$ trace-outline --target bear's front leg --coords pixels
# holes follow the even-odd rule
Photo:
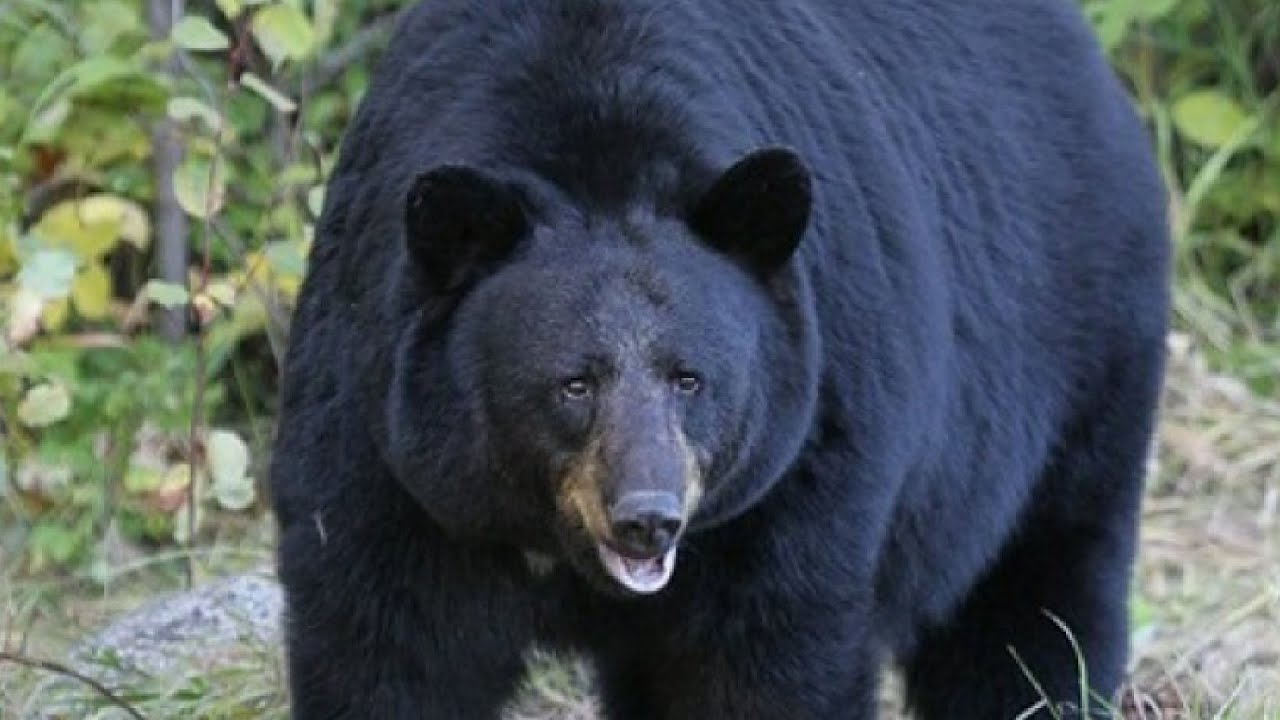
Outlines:
[[[380,720],[496,720],[524,671],[523,653],[531,643],[532,618],[518,553],[452,544],[440,539],[425,540],[399,529],[395,538],[377,533],[331,534],[325,538],[322,527],[300,524],[286,530],[281,539],[280,576],[285,588],[289,686],[294,720],[376,718]]]
[[[605,659],[599,664],[608,720],[875,720],[879,658],[866,642],[862,620],[847,613],[791,606],[750,614],[729,613],[702,616],[707,632],[673,630],[673,635],[625,658]]]

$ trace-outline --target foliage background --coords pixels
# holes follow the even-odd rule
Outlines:
[[[282,338],[323,193],[322,181],[344,126],[367,81],[369,52],[381,41],[401,2],[223,0],[194,5],[168,29],[147,22],[158,6],[172,8],[172,0],[87,0],[80,2],[14,1],[0,9],[0,55],[7,67],[0,109],[0,312],[4,320],[3,358],[0,362],[0,419],[4,427],[0,484],[7,520],[0,541],[30,573],[57,567],[103,579],[111,540],[158,547],[191,539],[190,527],[216,533],[205,514],[254,513],[261,507],[250,464],[267,443]],[[161,168],[157,146],[176,139],[180,162]],[[166,275],[163,255],[186,260]],[[161,220],[177,213],[177,234]]]
[[[138,558],[174,558],[189,565],[199,548],[243,543],[263,547],[261,475],[274,407],[280,349],[337,142],[367,82],[372,58],[403,5],[403,0],[187,0],[185,11],[163,17],[183,0],[12,0],[0,5],[0,541],[0,578],[39,580],[42,586],[96,593]],[[1280,397],[1280,3],[1273,0],[1080,0],[1146,122],[1171,193],[1176,259],[1176,324],[1213,370],[1238,378],[1246,392],[1263,399]]]

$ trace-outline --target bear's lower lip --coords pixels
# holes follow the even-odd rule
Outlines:
[[[630,591],[641,594],[650,594],[658,592],[667,585],[673,573],[676,554],[676,550],[674,546],[661,556],[649,559],[633,559],[624,557],[604,544],[597,542],[597,551],[604,568],[613,579]]]

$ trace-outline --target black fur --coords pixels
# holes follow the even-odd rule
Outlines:
[[[793,152],[782,149],[757,151],[732,166],[688,212],[689,226],[711,245],[731,256],[740,258],[747,267],[767,278],[788,260],[801,240],[808,223],[812,200],[811,180],[802,162]]]
[[[504,259],[528,230],[528,223],[521,205],[518,192],[470,168],[445,166],[423,174],[415,180],[407,198],[405,224],[407,249],[421,269],[429,291],[444,294],[460,292],[487,269]]]
[[[872,718],[880,666],[891,659],[905,666],[910,703],[925,720],[1012,718],[1038,698],[1008,650],[1011,646],[1055,703],[1079,698],[1076,657],[1049,612],[1075,633],[1095,689],[1105,697],[1119,684],[1127,650],[1126,604],[1142,478],[1161,375],[1168,306],[1165,199],[1140,126],[1072,2],[1065,0],[777,0],[429,0],[409,15],[374,77],[335,168],[291,333],[272,483],[280,529],[279,571],[286,590],[290,680],[295,718],[494,718],[522,672],[521,654],[535,643],[586,653],[597,662],[611,720]],[[596,422],[591,408],[557,400],[562,379],[584,374],[633,407],[653,408],[666,377],[692,369],[704,381],[701,393],[611,426],[643,434],[647,417],[674,418],[696,449],[707,492],[685,535],[672,584],[654,596],[626,597],[610,590],[586,539],[557,512],[555,485]],[[511,200],[438,220],[488,249],[429,245],[437,231],[406,232],[413,181],[446,165]],[[715,194],[726,169],[767,147],[789,147],[798,159],[778,192]],[[530,549],[561,561],[545,578],[523,562]]]

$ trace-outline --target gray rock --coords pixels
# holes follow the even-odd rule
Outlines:
[[[67,657],[69,667],[99,681],[150,718],[225,717],[229,707],[240,709],[236,717],[284,717],[285,704],[279,619],[283,606],[281,590],[268,570],[223,579],[188,591],[168,594],[146,603],[77,643]],[[529,680],[505,715],[508,720],[598,720],[597,701],[590,695],[591,675],[587,665],[531,652]],[[25,720],[115,720],[129,716],[83,684],[58,675],[46,681],[32,694],[19,716]]]
[[[247,643],[268,648],[278,646],[280,639],[279,622],[283,606],[281,590],[269,574],[263,572],[241,575],[183,592],[156,599],[131,612],[80,643],[72,653],[80,659],[96,657],[110,651],[115,653],[122,667],[129,671],[154,676],[168,674],[187,662],[198,664],[225,646],[241,646]]]
[[[283,605],[280,588],[266,570],[232,577],[186,591],[168,594],[140,606],[73,646],[66,664],[125,697],[153,698],[178,691],[195,678],[217,677],[222,670],[230,673],[252,671],[261,679],[278,675],[279,620]],[[45,682],[32,694],[21,717],[33,719],[124,717],[119,710],[106,707],[104,699],[82,683],[59,675]]]

